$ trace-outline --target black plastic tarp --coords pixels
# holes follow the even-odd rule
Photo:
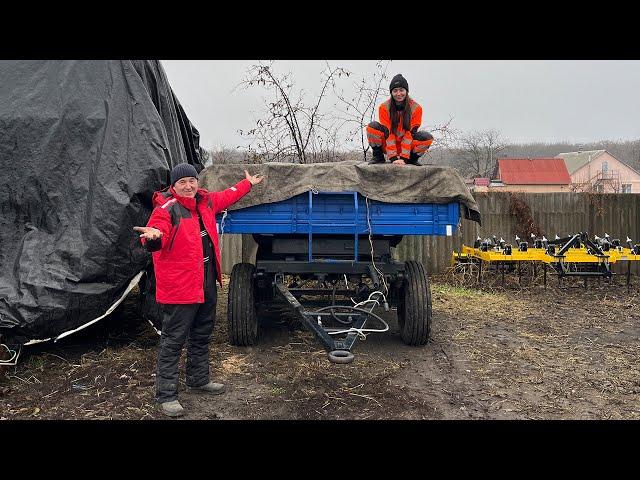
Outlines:
[[[0,61],[0,334],[3,342],[16,344],[35,339],[48,339],[81,326],[101,315],[120,297],[136,274],[150,266],[150,255],[143,250],[132,227],[145,224],[151,212],[151,194],[167,185],[169,170],[177,163],[188,162],[202,170],[198,132],[189,121],[171,89],[159,61],[59,61]]]

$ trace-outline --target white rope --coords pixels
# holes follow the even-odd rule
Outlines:
[[[85,328],[93,324],[112,313],[120,303],[124,300],[135,285],[137,285],[140,279],[145,272],[146,271],[142,270],[131,280],[127,288],[123,294],[104,314],[85,324],[73,330],[68,331],[63,333],[59,335],[54,339],[54,343],[65,337]]]
[[[223,244],[222,242],[224,234],[224,228],[225,220],[227,216],[228,210],[224,210],[223,213],[220,225],[220,231],[219,246],[220,254],[222,255]]]
[[[367,335],[370,333],[381,333],[385,332],[389,330],[389,326],[383,319],[378,316],[375,317],[386,326],[382,329],[365,329],[363,325],[366,325],[366,319],[361,328],[350,327],[349,329],[335,330],[328,328],[326,330],[329,335],[333,335],[356,332],[358,336],[361,340],[366,340]],[[372,313],[376,306],[378,306],[379,302],[375,300],[370,300],[375,304],[368,313]],[[367,303],[370,301],[360,302],[363,303]]]
[[[143,269],[132,279],[122,296],[102,315],[79,327],[73,330],[67,331],[59,335],[53,339],[54,343],[63,338],[87,327],[93,324],[112,313],[115,309],[127,296],[130,292],[138,283],[140,279],[145,272]],[[25,343],[24,346],[50,341],[53,338],[48,338],[46,339],[33,339]]]
[[[386,297],[382,292],[378,291],[373,291],[369,296],[367,300],[363,301],[364,302],[357,303],[351,299],[354,303],[354,307],[358,307],[361,305],[373,302],[377,302],[378,304],[380,303],[375,300],[371,299],[372,296],[377,294],[382,296],[385,303],[387,301]]]
[[[356,332],[361,340],[366,340],[367,334],[370,333],[381,333],[389,330],[389,326],[383,319],[376,315],[376,318],[382,322],[386,327],[382,329],[365,329],[363,325],[366,325],[366,319],[361,328],[352,327],[348,329],[334,330],[330,328],[326,329],[329,335],[334,335],[346,333]],[[370,298],[374,295],[381,295],[385,303],[387,302],[385,295],[379,291],[374,291],[369,296],[367,300],[357,303],[351,298],[355,305],[352,307],[357,308],[363,305],[370,303],[374,304],[369,312],[372,313],[376,306],[380,305],[379,301]],[[338,308],[341,306],[337,305],[335,306]]]
[[[380,276],[382,280],[386,295],[389,292],[384,275],[377,267],[374,260],[374,249],[372,239],[372,232],[370,218],[370,211],[369,206],[368,197],[365,196],[367,211],[367,219],[369,234],[369,240],[371,248],[371,259],[373,267]]]
[[[0,365],[5,366],[13,366],[17,365],[17,362],[21,352],[21,348],[19,348],[17,352],[11,349],[6,345],[4,344],[0,344],[0,346],[4,347],[11,356],[11,358],[7,360],[0,360]]]
[[[161,335],[161,330],[158,330],[152,322],[148,319],[147,320],[148,322],[152,327],[158,335]]]
[[[51,340],[52,338],[51,336],[50,338],[44,339],[33,339],[24,344],[24,346],[36,344],[46,342]]]

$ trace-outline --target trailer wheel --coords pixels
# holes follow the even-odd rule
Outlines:
[[[431,293],[427,275],[423,264],[415,261],[406,261],[405,266],[405,276],[400,292],[397,312],[401,336],[403,343],[414,346],[425,345],[429,339],[432,313]]]
[[[239,263],[234,265],[231,274],[230,279],[227,310],[228,328],[228,340],[231,345],[244,346],[255,345],[258,337],[258,323],[255,306],[255,290],[254,281],[255,265],[248,263]]]

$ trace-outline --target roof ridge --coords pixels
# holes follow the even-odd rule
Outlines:
[[[584,150],[568,152],[563,152],[556,155],[556,157],[561,155],[576,154],[576,155],[589,153],[600,152],[605,152],[608,150],[604,149],[600,149],[596,150]]]

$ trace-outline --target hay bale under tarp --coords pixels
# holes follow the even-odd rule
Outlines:
[[[0,251],[0,332],[5,342],[15,345],[34,340],[53,338],[84,325],[105,313],[122,295],[133,278],[150,265],[150,255],[140,247],[139,238],[132,230],[133,226],[145,224],[151,212],[151,194],[167,185],[169,170],[177,163],[188,162],[202,170],[198,132],[189,121],[171,89],[159,61],[55,61],[0,61]]]

